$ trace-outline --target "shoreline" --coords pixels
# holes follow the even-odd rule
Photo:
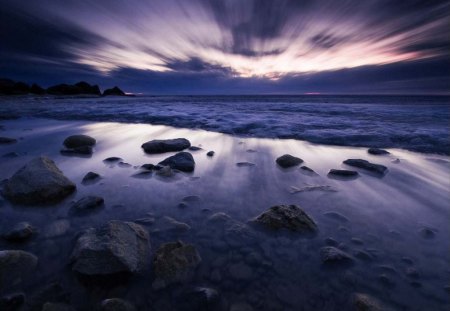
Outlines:
[[[52,159],[65,175],[77,185],[77,191],[59,204],[46,207],[13,205],[5,199],[0,210],[0,227],[9,230],[13,224],[22,221],[32,222],[39,232],[28,243],[13,244],[0,240],[1,249],[22,249],[37,254],[40,263],[37,272],[10,290],[21,288],[30,295],[59,276],[66,290],[95,301],[99,299],[86,293],[72,271],[67,271],[76,236],[85,229],[99,226],[109,220],[132,221],[148,220],[143,226],[149,231],[153,254],[164,243],[179,240],[197,247],[202,260],[192,280],[161,291],[146,289],[154,280],[151,263],[150,271],[125,283],[128,289],[118,295],[143,307],[155,304],[161,306],[180,289],[204,286],[217,289],[228,306],[242,301],[258,309],[260,303],[273,305],[275,309],[292,309],[305,303],[312,308],[320,308],[324,293],[330,293],[329,302],[349,310],[355,291],[367,293],[389,305],[413,310],[431,306],[437,310],[445,308],[447,279],[444,271],[448,271],[448,209],[450,169],[447,156],[432,156],[447,162],[429,161],[430,155],[390,148],[391,156],[375,156],[367,153],[367,148],[339,147],[313,144],[299,140],[243,138],[208,131],[175,128],[158,125],[20,118],[0,122],[4,127],[0,136],[20,138],[16,144],[0,145],[0,155],[17,151],[18,157],[0,159],[0,179],[10,178],[20,167],[37,156],[45,155]],[[140,146],[149,139],[188,138],[193,146],[199,146],[203,150],[189,151],[197,162],[193,173],[180,172],[169,178],[153,174],[144,178],[134,178],[141,165],[147,163],[156,164],[175,152],[151,155],[144,153]],[[318,231],[316,236],[309,238],[260,232],[250,227],[248,221],[277,204],[297,204],[317,223]],[[98,140],[91,157],[64,156],[59,153],[64,139],[73,134],[86,134]],[[325,270],[321,262],[320,249],[328,245],[329,238],[337,242],[338,248],[355,257],[352,265]],[[104,198],[105,206],[97,212],[79,217],[69,214],[71,203],[88,195],[97,195]],[[388,167],[388,172],[382,177],[342,164],[348,158],[359,158]],[[289,169],[281,169],[274,161],[283,154],[298,156],[305,161],[299,166]],[[327,176],[329,169],[351,169],[360,172],[357,179],[334,179]],[[98,173],[103,177],[95,184],[85,185],[81,181],[89,170]],[[232,219],[232,223],[210,225],[210,218],[217,213],[223,213]],[[420,277],[412,278],[405,273],[404,257],[411,259]],[[107,164],[102,161],[114,155],[130,165]],[[69,302],[82,310],[91,307],[73,299]],[[318,175],[309,174],[299,168],[303,164],[314,170]],[[261,258],[254,263],[244,260],[250,253]],[[369,255],[370,261],[357,259],[359,250]],[[425,228],[433,232],[433,238],[421,236]],[[111,298],[112,289],[104,292],[100,298]],[[216,152],[212,158],[205,155],[210,149]],[[306,281],[309,285],[308,290],[301,291]],[[254,163],[253,167],[236,163]],[[411,290],[417,294],[411,299]]]

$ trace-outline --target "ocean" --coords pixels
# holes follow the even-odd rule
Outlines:
[[[8,97],[0,98],[0,118],[36,117],[66,120],[110,121],[128,123],[142,123],[158,125],[167,125],[180,128],[201,129],[245,137],[274,138],[287,138],[307,141],[319,144],[366,147],[399,148],[417,152],[450,155],[450,96],[335,96],[330,95],[298,96],[273,96],[155,96],[84,98],[30,97]]]

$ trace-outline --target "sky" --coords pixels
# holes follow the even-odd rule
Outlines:
[[[30,83],[36,82],[46,87],[58,83],[74,83],[82,80],[98,84],[104,88],[117,85],[128,92],[150,94],[300,94],[313,93],[336,94],[450,94],[450,1],[426,0],[422,1],[410,0],[306,0],[86,0],[0,0],[0,76]]]

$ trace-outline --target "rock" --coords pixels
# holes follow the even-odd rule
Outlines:
[[[43,305],[42,310],[43,311],[76,311],[73,307],[69,305],[64,303],[47,302]]]
[[[197,287],[192,290],[186,291],[180,298],[180,302],[182,306],[182,310],[196,310],[200,311],[215,310],[217,309],[215,308],[219,301],[220,296],[217,290],[207,287]]]
[[[242,263],[239,263],[233,264],[229,266],[228,271],[231,277],[236,280],[241,281],[246,281],[250,280],[255,277],[254,276],[254,272],[252,268],[244,263],[240,262]]]
[[[140,225],[130,222],[125,222],[113,220],[98,228],[91,228],[85,231],[78,239],[72,255],[73,261],[73,270],[81,274],[94,276],[99,275],[111,275],[119,273],[137,273],[141,271],[148,265],[148,261],[150,249],[149,236],[146,230]]]
[[[46,157],[40,157],[32,160],[13,175],[6,183],[4,189],[4,196],[15,203],[26,204],[25,205],[55,203],[60,201],[75,191],[76,187],[75,184],[65,177],[52,160]]]
[[[300,164],[304,161],[303,160],[297,157],[287,154],[281,156],[276,159],[276,163],[283,168],[287,168],[299,165]]]
[[[59,237],[64,235],[69,231],[71,226],[70,222],[66,219],[60,219],[55,221],[46,228],[44,235],[47,238],[52,238]]]
[[[224,223],[232,219],[231,218],[231,217],[225,213],[221,212],[217,212],[219,213],[215,213],[209,217],[207,221],[211,223]]]
[[[427,227],[423,227],[425,228],[420,229],[419,234],[423,237],[421,238],[428,239],[433,239],[435,236],[435,231],[432,229]]]
[[[162,244],[156,252],[153,262],[155,275],[155,279],[152,285],[153,289],[161,289],[173,283],[185,282],[191,278],[196,268],[201,263],[201,258],[196,249],[193,245],[187,244],[180,241]]]
[[[170,152],[176,152],[181,151],[190,147],[191,143],[187,139],[183,138],[175,138],[177,139],[157,140],[153,140],[145,143],[141,146],[146,153],[152,154]]]
[[[83,146],[79,147],[66,149],[61,149],[60,152],[63,155],[92,155],[93,153],[93,148],[90,146]]]
[[[275,230],[286,229],[293,232],[314,233],[318,230],[317,226],[313,220],[299,207],[295,205],[278,205],[270,208],[266,211],[251,221],[255,223],[261,225],[266,228],[271,230]]]
[[[200,147],[194,146],[190,146],[188,149],[188,150],[193,151],[197,151],[204,150]]]
[[[82,184],[86,185],[88,184],[92,184],[98,181],[101,177],[98,173],[93,172],[88,172],[83,178],[82,180]]]
[[[119,161],[118,164],[118,166],[124,168],[128,168],[132,166],[131,164],[123,161]]]
[[[54,95],[80,95],[84,94],[89,95],[100,95],[100,90],[98,86],[96,85],[91,85],[85,82],[80,82],[74,85],[62,84],[60,84],[47,88],[46,92],[49,94]]]
[[[357,311],[391,311],[393,310],[389,308],[373,297],[370,296],[366,294],[359,293],[355,293],[353,296],[353,303]]]
[[[213,157],[215,153],[214,151],[208,151],[206,155],[209,157]]]
[[[365,160],[359,159],[348,159],[343,162],[344,164],[355,167],[361,168],[366,170],[377,174],[383,175],[388,171],[387,167],[379,164],[375,164]]]
[[[19,154],[16,152],[10,152],[8,153],[4,154],[3,153],[2,158],[14,158],[19,157]]]
[[[111,299],[106,299],[101,302],[101,310],[104,311],[135,311],[136,309],[131,303],[125,300],[118,298],[109,298]]]
[[[159,165],[172,167],[170,168],[175,169],[185,172],[191,172],[194,170],[195,166],[195,162],[191,154],[187,152],[180,152],[168,158],[167,158],[159,163]]]
[[[165,223],[165,229],[171,231],[182,233],[189,231],[191,228],[188,224],[178,221],[173,218],[167,216],[163,218],[163,220]]]
[[[368,151],[369,154],[376,155],[386,155],[391,153],[383,149],[375,148],[369,148]]]
[[[229,311],[252,311],[255,309],[249,305],[250,304],[244,303],[235,303],[231,305]]]
[[[28,222],[20,222],[14,226],[12,230],[7,233],[3,235],[3,238],[9,241],[14,242],[21,242],[26,240],[30,238],[33,234],[35,230]]]
[[[349,220],[348,218],[341,214],[337,212],[330,211],[328,212],[323,213],[323,215],[336,220],[343,222],[348,222]]]
[[[0,289],[4,287],[4,286],[8,287],[24,278],[30,277],[31,273],[35,270],[38,262],[38,258],[34,255],[28,252],[20,250],[2,250],[0,253]]]
[[[104,206],[104,200],[102,197],[94,196],[87,196],[80,199],[76,202],[72,204],[70,212],[73,214],[75,214],[79,215],[87,213]]]
[[[329,246],[337,246],[339,244],[336,240],[331,237],[329,237],[325,239],[325,244]]]
[[[102,96],[126,96],[126,95],[121,89],[116,86],[115,87],[108,89],[107,89],[103,92]]]
[[[17,141],[17,139],[5,137],[0,137],[0,144],[9,144],[16,143]]]
[[[301,166],[300,169],[305,172],[311,174],[316,174],[315,171],[307,166]]]
[[[103,162],[108,163],[113,163],[118,162],[123,160],[122,158],[116,157],[109,157],[105,159],[104,158]]]
[[[348,177],[356,177],[359,175],[358,172],[350,170],[332,169],[331,169],[328,174],[330,176]]]
[[[96,140],[93,138],[87,135],[73,135],[68,137],[64,140],[63,145],[68,148],[77,148],[87,146],[93,147],[96,143]]]
[[[141,169],[149,170],[150,171],[154,169],[155,169],[155,165],[151,164],[143,164],[141,167]]]
[[[199,196],[195,195],[188,195],[190,196],[183,197],[182,201],[185,202],[191,203],[196,202],[202,201],[201,200],[201,198]]]
[[[320,252],[321,258],[323,263],[325,264],[342,263],[349,263],[353,261],[353,259],[350,255],[343,251],[335,247],[331,246],[321,247]]]
[[[155,218],[151,217],[143,217],[145,218],[140,218],[135,220],[135,222],[140,224],[147,225],[151,225],[155,222]]]
[[[25,295],[22,293],[14,293],[7,296],[1,297],[0,300],[0,310],[5,311],[19,311],[22,305],[24,304],[25,300]]]
[[[235,166],[242,167],[251,167],[255,166],[255,164],[250,162],[239,162],[235,164],[237,165]]]
[[[156,169],[156,174],[157,176],[166,177],[172,177],[176,174],[175,173],[170,166],[164,166],[157,170]]]
[[[31,86],[30,91],[30,93],[38,95],[42,95],[46,93],[45,89],[40,86],[37,84],[33,83]]]
[[[152,177],[153,173],[153,172],[148,170],[144,170],[144,171],[139,172],[132,175],[131,177],[136,178],[147,179]]]

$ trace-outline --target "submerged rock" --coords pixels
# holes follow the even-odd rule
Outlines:
[[[45,229],[44,236],[47,238],[54,238],[62,236],[66,234],[70,229],[71,225],[68,219],[60,219],[55,221],[51,224]]]
[[[58,302],[47,302],[43,305],[42,310],[43,311],[77,311],[73,307],[67,304]]]
[[[295,205],[278,205],[270,208],[266,211],[252,220],[252,222],[261,225],[266,228],[271,230],[275,230],[286,229],[290,231],[297,232],[314,233],[318,230],[317,226],[313,220],[299,207]]]
[[[3,153],[2,158],[16,158],[20,156],[17,152],[9,152],[4,154]]]
[[[156,171],[156,175],[162,177],[172,177],[176,174],[175,173],[170,166],[163,166],[157,170]]]
[[[150,249],[149,236],[146,230],[140,225],[130,222],[125,222],[113,220],[98,228],[91,228],[85,231],[78,239],[72,255],[73,261],[73,270],[81,274],[94,276],[103,275],[111,275],[119,273],[137,273],[143,270],[148,265],[148,261]]]
[[[159,165],[172,167],[170,168],[175,169],[185,172],[191,172],[194,170],[195,166],[195,162],[191,154],[187,152],[180,152],[168,158],[167,158],[159,163]]]
[[[93,172],[89,172],[83,177],[82,182],[82,184],[90,184],[94,183],[100,179],[102,177],[97,173]]]
[[[125,300],[118,298],[109,298],[111,299],[106,299],[101,302],[101,310],[104,311],[135,311],[136,309],[131,303]]]
[[[66,177],[62,173],[52,160],[46,157],[40,157],[34,159],[29,162],[12,176],[6,183],[4,189],[4,196],[10,200],[16,203],[31,205],[34,204],[40,204],[55,203],[63,199],[75,191],[76,185]]]
[[[187,244],[180,241],[162,244],[156,252],[153,262],[155,275],[155,279],[151,286],[155,289],[161,289],[173,283],[185,282],[191,278],[196,268],[202,260],[196,249],[193,245]]]
[[[7,296],[4,296],[0,298],[0,310],[7,311],[18,311],[24,303],[25,301],[25,295],[22,293],[14,293]]]
[[[73,135],[68,137],[64,140],[63,145],[68,148],[77,148],[87,146],[91,147],[95,145],[97,141],[93,138],[87,135]]]
[[[141,146],[145,152],[150,154],[170,152],[174,152],[181,151],[190,147],[191,143],[187,139],[183,138],[175,138],[177,139],[157,140],[153,140],[145,143]]]
[[[35,270],[38,262],[38,258],[34,255],[28,252],[20,250],[2,250],[0,253],[0,288],[14,284],[24,278],[30,277],[31,272]]]
[[[77,214],[79,215],[90,212],[94,210],[103,206],[104,206],[104,200],[102,197],[94,196],[87,196],[80,199],[71,206],[71,210],[70,210],[72,214]]]
[[[388,307],[383,304],[377,299],[367,294],[359,293],[355,293],[353,296],[353,303],[357,311],[392,311],[392,309]]]
[[[212,288],[206,287],[197,287],[195,288],[184,292],[179,299],[179,303],[182,305],[181,310],[199,310],[197,311],[215,310],[220,298],[218,291]]]
[[[369,154],[376,155],[386,155],[391,153],[386,150],[377,148],[369,148],[368,151]]]
[[[204,150],[200,147],[196,146],[191,146],[187,149],[191,151],[197,151]]]
[[[33,234],[35,230],[32,226],[32,225],[27,222],[20,222],[13,227],[12,230],[7,233],[3,235],[3,238],[9,241],[14,242],[21,242],[26,240],[30,238]]]
[[[90,146],[80,146],[82,147],[78,147],[66,149],[61,149],[60,152],[63,155],[92,155],[93,153],[93,148]]]
[[[155,165],[153,164],[144,164],[139,168],[150,171],[155,169]]]
[[[256,164],[249,162],[240,162],[236,163],[236,166],[241,167],[252,167],[256,165]]]
[[[331,246],[321,247],[320,252],[321,258],[323,263],[327,264],[334,263],[350,263],[354,260],[353,259],[349,254],[335,247]]]
[[[280,166],[284,168],[287,168],[299,165],[300,164],[304,161],[303,160],[297,157],[295,157],[289,154],[284,154],[286,155],[281,156],[276,159],[276,163]]]
[[[301,166],[300,168],[303,172],[313,175],[318,174],[315,171],[307,166]]]
[[[335,169],[331,169],[328,174],[330,176],[348,177],[356,177],[359,175],[358,172],[350,170]]]
[[[113,163],[118,162],[123,160],[122,158],[118,157],[109,157],[105,159],[104,158],[103,162],[108,163]]]
[[[388,171],[387,167],[379,164],[375,164],[365,160],[359,159],[349,159],[342,162],[347,165],[364,169],[377,174],[383,175]]]
[[[215,153],[214,151],[208,151],[206,155],[209,157],[213,157]]]
[[[17,139],[5,137],[0,137],[0,144],[9,144],[16,143],[17,141]]]

